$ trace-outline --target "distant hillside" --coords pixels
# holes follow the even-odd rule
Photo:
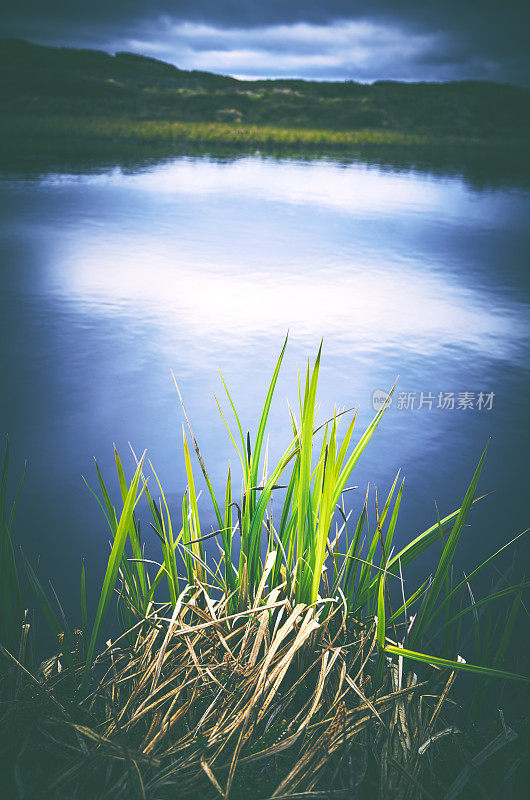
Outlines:
[[[530,129],[530,91],[518,87],[480,82],[455,82],[442,84],[381,82],[369,85],[352,82],[321,82],[296,80],[242,81],[205,72],[185,71],[154,59],[128,53],[117,53],[114,57],[101,51],[43,47],[21,41],[0,40],[0,101],[5,109],[48,113],[127,114],[139,119],[159,119],[196,122],[231,120],[254,124],[306,127],[339,130],[374,128],[468,136],[490,137],[527,134]]]
[[[477,140],[492,143],[527,143],[530,130],[530,91],[516,86],[474,81],[442,83],[404,83],[381,81],[369,85],[352,82],[320,82],[290,79],[246,81],[199,71],[186,71],[154,59],[128,53],[117,53],[114,57],[101,51],[45,47],[18,40],[2,39],[0,43],[0,114],[3,118],[4,138],[12,131],[24,130],[24,120],[42,120],[48,136],[56,121],[63,134],[67,118],[75,120],[78,136],[86,119],[94,130],[94,120],[108,120],[116,138],[118,121],[137,126],[146,122],[187,125],[210,124],[234,126],[239,129],[262,127],[305,131],[350,132],[370,131],[373,137],[379,132],[387,141],[393,133],[400,141],[409,136],[439,139]]]

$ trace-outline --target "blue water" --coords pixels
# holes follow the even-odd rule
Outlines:
[[[237,462],[212,394],[222,397],[219,368],[229,384],[244,424],[253,430],[277,354],[289,328],[289,344],[272,411],[269,450],[272,457],[284,449],[291,431],[286,399],[297,402],[296,371],[324,340],[320,393],[320,420],[337,408],[359,406],[359,432],[373,415],[372,392],[389,388],[399,375],[394,403],[358,466],[349,502],[360,506],[368,483],[386,493],[398,468],[407,480],[397,535],[403,543],[435,521],[435,500],[442,515],[458,507],[486,441],[491,441],[480,490],[495,491],[475,508],[461,547],[461,563],[468,568],[527,526],[528,446],[528,321],[529,193],[522,187],[471,186],[463,178],[356,164],[268,160],[257,157],[228,161],[180,158],[166,163],[77,175],[3,176],[0,181],[0,309],[1,355],[0,430],[10,433],[14,477],[27,458],[28,470],[18,516],[17,537],[32,558],[41,555],[40,570],[71,603],[77,595],[81,557],[85,556],[90,577],[102,571],[108,534],[103,516],[81,478],[95,484],[94,456],[108,479],[113,480],[113,441],[131,469],[130,447],[147,452],[168,492],[176,520],[186,482],[182,452],[182,415],[170,370],[178,381],[215,486],[222,487],[228,459]],[[454,393],[455,408],[438,408],[439,394]],[[213,520],[205,493],[199,502],[206,519]],[[158,558],[156,542],[149,540],[151,557]],[[465,392],[474,407],[460,408]]]

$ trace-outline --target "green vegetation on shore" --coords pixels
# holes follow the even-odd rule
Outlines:
[[[60,144],[68,139],[84,143],[86,149],[102,141],[165,144],[171,154],[175,144],[233,145],[268,149],[277,145],[345,152],[361,145],[464,146],[490,145],[500,148],[527,148],[530,129],[530,91],[519,87],[468,81],[439,84],[404,84],[384,80],[368,86],[354,82],[323,82],[296,80],[243,81],[203,72],[188,72],[153,59],[126,53],[111,56],[104,52],[43,47],[15,40],[2,40],[0,50],[0,134],[3,148],[37,150],[40,142]]]
[[[454,556],[476,496],[484,451],[460,506],[404,544],[396,536],[404,483],[397,476],[386,498],[367,495],[349,511],[344,500],[356,465],[383,417],[384,406],[354,444],[356,413],[335,411],[328,419],[317,419],[317,390],[321,351],[299,380],[299,407],[290,411],[293,435],[276,464],[269,459],[266,430],[271,404],[287,341],[273,371],[256,431],[246,434],[227,387],[219,409],[240,463],[241,480],[230,466],[221,495],[215,492],[187,415],[182,434],[187,486],[177,520],[153,467],[143,454],[130,481],[116,451],[120,505],[114,505],[109,488],[97,467],[97,496],[111,533],[111,550],[94,615],[86,598],[95,588],[81,570],[81,607],[76,627],[25,558],[22,579],[12,543],[17,494],[10,510],[7,500],[7,452],[0,484],[0,580],[14,601],[0,607],[0,696],[3,730],[0,740],[0,768],[9,772],[17,796],[56,798],[242,798],[246,796],[288,798],[302,791],[339,792],[336,797],[399,798],[481,796],[483,784],[458,740],[479,712],[493,683],[501,680],[525,688],[530,678],[506,670],[505,663],[512,647],[523,647],[522,603],[530,584],[502,574],[486,595],[476,598],[471,587],[523,534],[517,536],[459,580],[453,570]],[[493,765],[493,784],[501,787],[507,769],[515,780],[520,763],[519,733],[500,716],[498,727],[486,741],[475,731],[475,764]],[[40,664],[32,650],[28,589],[57,639],[57,652]],[[465,674],[475,687],[460,717],[451,692],[456,678]],[[162,554],[147,553],[140,532],[139,514],[147,515]],[[429,551],[433,570],[419,585],[412,585],[409,568]],[[202,482],[215,514],[216,530],[205,531],[198,488]],[[105,620],[114,608],[122,633],[103,647]]]
[[[423,135],[389,130],[355,130],[351,131],[304,128],[297,129],[216,122],[187,122],[123,118],[41,117],[27,115],[21,116],[10,115],[5,118],[10,134],[19,139],[29,139],[37,136],[45,141],[56,139],[65,142],[72,139],[78,143],[105,141],[130,142],[138,144],[203,144],[263,147],[281,145],[319,149],[344,150],[366,145],[432,146],[436,145],[457,146],[465,145],[468,140],[449,136],[442,138],[427,134]]]

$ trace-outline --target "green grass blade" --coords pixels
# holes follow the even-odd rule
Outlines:
[[[473,503],[478,482],[487,451],[487,445],[482,454],[453,527],[444,548],[431,585],[425,597],[425,602],[415,621],[410,640],[412,646],[421,639],[432,620],[432,613],[441,590],[446,580],[447,572],[450,568],[453,560],[454,554],[470,509]]]
[[[385,644],[386,626],[385,595],[385,574],[383,574],[379,581],[377,608],[377,626],[376,630],[377,638],[377,642],[383,649]]]
[[[148,591],[146,571],[142,556],[141,546],[136,521],[133,513],[128,533],[135,562],[134,567],[139,584],[140,591],[136,590],[135,594],[139,603],[139,609],[143,608],[145,599]],[[125,502],[127,491],[127,485],[121,461],[116,447],[114,447],[114,451],[116,466],[119,478],[120,488],[122,496],[122,502]]]
[[[187,440],[183,426],[182,428],[185,464],[188,484],[189,506],[190,539],[193,543],[191,546],[193,552],[197,557],[197,562],[201,564],[204,558],[201,537],[201,528],[197,502],[193,472]],[[198,569],[197,575],[200,580],[204,577]]]
[[[473,602],[449,618],[436,632],[436,637],[446,630],[454,625],[454,623],[469,613],[474,613],[479,608],[485,605],[489,605],[493,601],[508,597],[514,593],[518,595],[530,587],[530,582],[525,581],[518,584],[509,586],[495,592],[490,593],[485,597]],[[426,641],[428,645],[435,637],[433,636]]]
[[[520,610],[523,593],[523,584],[521,584],[514,599],[505,625],[504,626],[501,640],[493,661],[494,666],[497,667],[504,661],[510,641],[511,640]],[[507,587],[511,589],[514,587]]]
[[[240,438],[241,446],[241,450],[237,445],[231,431],[230,427],[227,422],[223,413],[219,402],[214,395],[220,414],[229,433],[232,442],[239,456],[242,466],[245,478],[245,482],[248,486],[250,482],[250,469],[247,457],[246,456],[246,444],[240,420],[238,415],[232,398],[223,377],[220,372],[220,377],[226,394],[228,398],[237,426]]]
[[[279,357],[275,366],[272,378],[269,385],[259,423],[252,456],[250,476],[251,486],[256,486],[258,482],[259,465],[263,441],[271,404],[277,381],[287,344],[288,338],[287,334]]]
[[[429,577],[421,584],[419,588],[415,590],[411,596],[406,600],[406,604],[401,605],[391,616],[389,619],[389,623],[392,623],[398,620],[401,615],[402,615],[406,609],[407,613],[414,604],[421,596],[429,582]]]
[[[86,688],[98,638],[115,586],[119,568],[122,558],[128,533],[131,523],[135,505],[139,498],[138,493],[138,488],[145,452],[144,452],[137,467],[129,488],[126,495],[123,510],[121,514],[108,562],[88,648],[82,684],[82,689]]]
[[[404,480],[403,480],[398,491],[398,492],[390,520],[385,541],[384,548],[385,558],[391,552],[393,539],[398,517],[404,486]]]
[[[174,383],[177,390],[183,411],[188,427],[190,435],[200,467],[207,485],[217,519],[218,528],[221,529],[223,526],[223,522],[222,517],[217,499],[202,456],[196,439],[192,429],[190,421],[184,405],[181,393],[173,372],[171,371]]]
[[[359,517],[353,538],[346,554],[347,565],[344,577],[344,586],[349,605],[351,606],[355,589],[355,583],[358,570],[361,562],[357,558],[360,552],[359,545],[362,533],[367,516],[367,507],[366,500],[363,509]]]
[[[225,505],[224,528],[222,535],[224,551],[225,565],[225,579],[229,593],[234,592],[236,578],[232,561],[232,555],[231,551],[233,530],[231,469],[229,464],[225,493]]]
[[[338,504],[340,496],[354,467],[378,426],[385,412],[389,405],[396,384],[394,384],[385,402],[365,431],[356,445],[343,468],[335,487],[335,491],[333,501],[334,506]]]
[[[514,680],[525,682],[530,682],[530,677],[500,670],[453,660],[437,657],[388,644],[383,649],[388,653],[417,661],[423,663],[445,669],[470,672],[476,674],[484,675],[487,677]]]
[[[322,347],[321,342],[317,355],[312,373],[307,368],[303,405],[301,411],[300,455],[299,478],[296,498],[297,520],[297,559],[298,567],[296,583],[296,600],[311,603],[312,584],[321,577],[302,569],[310,550],[314,545],[314,536],[310,492],[312,450],[316,395]]]
[[[274,487],[288,464],[298,452],[298,445],[295,439],[285,451],[261,492],[256,507],[248,534],[248,543],[242,542],[242,554],[246,563],[247,577],[251,589],[256,588],[259,582],[257,572],[257,565],[259,561],[259,555],[264,515]],[[248,548],[244,551],[243,544]],[[248,558],[246,552],[250,553]]]
[[[506,550],[517,542],[521,538],[530,532],[530,528],[524,530],[492,554],[471,572],[467,577],[462,580],[443,597],[437,607],[433,612],[431,616],[431,621],[449,604],[454,597],[465,584],[467,579],[469,580],[481,572],[486,566],[492,562]]]

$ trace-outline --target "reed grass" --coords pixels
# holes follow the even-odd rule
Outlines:
[[[457,581],[454,577],[453,559],[476,495],[486,449],[480,459],[460,506],[403,545],[395,540],[404,486],[398,474],[383,503],[368,494],[356,518],[344,501],[357,463],[378,427],[392,396],[357,438],[356,412],[336,411],[322,422],[317,416],[317,392],[322,346],[299,378],[298,407],[289,410],[293,436],[276,463],[271,463],[265,443],[271,404],[287,344],[286,338],[272,375],[254,437],[246,431],[223,379],[224,402],[215,398],[241,467],[241,491],[229,466],[222,494],[216,493],[184,406],[183,447],[187,484],[178,525],[153,465],[142,454],[129,481],[119,453],[114,452],[121,503],[118,508],[96,463],[98,498],[113,539],[93,621],[87,611],[85,571],[81,572],[81,628],[72,632],[60,605],[49,599],[33,567],[24,558],[25,576],[59,645],[57,653],[38,667],[25,647],[28,626],[12,540],[12,527],[20,486],[8,514],[6,449],[0,492],[2,591],[15,599],[1,609],[4,718],[9,730],[17,729],[21,709],[32,708],[32,733],[39,753],[53,753],[53,780],[48,785],[49,797],[245,797],[257,774],[262,782],[256,796],[286,798],[337,787],[351,796],[371,796],[375,779],[382,797],[429,797],[422,786],[428,765],[436,792],[443,784],[455,798],[470,776],[453,773],[452,789],[424,754],[442,740],[454,743],[456,727],[446,714],[455,677],[462,672],[473,675],[482,693],[494,680],[529,682],[530,678],[501,668],[518,626],[521,603],[530,582],[500,582],[486,596],[475,599],[470,582],[521,540],[522,532]],[[138,503],[141,496],[161,548],[160,562],[146,556],[139,534]],[[403,576],[419,557],[436,544],[441,551],[430,576],[413,589]],[[17,733],[19,769],[13,777],[20,797],[34,792],[39,770],[30,765]],[[101,634],[114,597],[122,634],[102,650]],[[198,478],[205,483],[218,528],[206,533],[202,525]],[[495,608],[508,603],[498,617],[502,628],[493,642]],[[471,631],[472,647],[466,647],[465,629]],[[487,609],[486,634],[481,619]]]
[[[3,704],[0,754],[12,765],[14,796],[42,798],[178,798],[184,800],[199,798],[354,798],[458,798],[474,787],[476,768],[504,749],[509,752],[512,766],[517,763],[517,731],[506,725],[472,758],[459,753],[463,730],[455,724],[451,692],[457,673],[452,670],[421,676],[406,667],[402,658],[385,661],[381,677],[377,656],[377,627],[375,621],[352,624],[337,606],[324,613],[324,599],[311,606],[293,603],[277,589],[258,597],[256,606],[230,615],[226,596],[216,601],[202,585],[185,587],[173,611],[170,604],[157,608],[98,654],[95,666],[98,678],[83,698],[72,693],[69,671],[61,669],[60,655],[44,661],[34,675],[18,665],[22,677],[8,703]],[[437,759],[455,749],[460,757],[437,769]],[[84,667],[80,662],[75,669],[78,684],[82,681]]]

